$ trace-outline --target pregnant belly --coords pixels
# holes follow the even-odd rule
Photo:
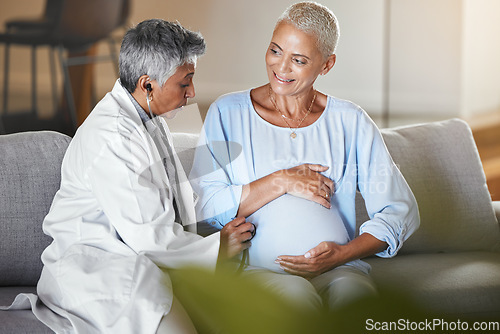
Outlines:
[[[336,207],[328,209],[314,202],[289,195],[284,195],[269,203],[246,219],[257,226],[257,232],[252,241],[252,245],[249,250],[249,264],[253,266],[262,267],[278,272],[283,272],[274,261],[279,255],[303,255],[323,241],[331,241],[341,244],[347,243],[350,239]]]

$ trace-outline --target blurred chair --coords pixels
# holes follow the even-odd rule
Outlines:
[[[22,44],[31,46],[31,113],[35,116],[37,112],[36,75],[36,49],[39,44],[37,38],[42,34],[48,34],[53,29],[60,18],[63,0],[47,0],[45,4],[44,12],[41,17],[33,18],[22,18],[10,20],[5,23],[6,29],[6,34],[0,34],[0,42],[5,43],[4,74],[3,104],[2,109],[2,114],[6,114],[8,110],[8,101],[10,54],[10,44]],[[54,106],[57,106],[56,76],[55,71],[55,56],[54,49],[50,47],[50,65],[53,101]],[[18,42],[14,36],[19,33],[23,33],[22,43]],[[5,132],[1,117],[0,118],[0,134]],[[33,35],[32,41],[29,41],[28,35]]]
[[[119,59],[118,54],[116,50],[118,49],[124,34],[131,26],[131,22],[129,22],[130,10],[131,9],[130,0],[123,0],[122,10],[119,23],[117,28],[115,31],[121,30],[121,32],[117,34],[112,33],[108,39],[109,46],[110,48],[110,52],[113,56],[114,62],[115,60],[115,65],[117,77],[119,76],[119,70],[118,72],[119,67],[118,60]]]
[[[99,41],[108,38],[112,32],[127,19],[123,18],[124,12],[128,16],[129,10],[124,11],[124,6],[129,0],[46,0],[44,15],[40,18],[29,20],[13,20],[6,23],[6,32],[0,35],[0,43],[5,44],[4,89],[3,114],[7,113],[8,104],[9,74],[9,53],[10,45],[26,45],[32,47],[32,113],[36,114],[36,48],[41,45],[50,47],[51,57],[50,57],[54,104],[57,105],[56,78],[54,60],[54,49],[58,52],[64,80],[64,93],[68,108],[70,121],[76,130],[77,118],[68,67],[92,63],[111,59],[116,66],[117,58],[116,52],[111,51],[110,55],[85,57],[66,57],[70,53],[84,53]]]

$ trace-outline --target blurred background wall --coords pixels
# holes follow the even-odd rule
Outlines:
[[[500,0],[324,0],[320,2],[332,9],[340,22],[341,35],[337,55],[337,64],[327,76],[318,79],[317,88],[326,93],[353,101],[362,106],[379,124],[383,112],[389,110],[391,124],[456,117],[471,118],[496,112],[500,109],[500,45],[498,39],[500,32]],[[199,62],[195,82],[197,93],[196,99],[203,114],[209,104],[221,94],[257,86],[267,82],[264,64],[264,57],[276,19],[286,7],[296,1],[284,0],[255,0],[251,1],[229,0],[132,0],[130,23],[135,24],[150,17],[177,20],[187,27],[201,32],[207,40],[208,52]],[[29,48],[12,47],[10,84],[12,95],[18,96],[17,103],[29,105]],[[0,0],[0,24],[15,17],[32,17],[43,13],[44,0],[22,0],[12,1]],[[47,98],[46,109],[42,113],[51,114],[49,75],[47,55],[39,50],[38,66],[40,99]],[[111,63],[102,63],[95,66],[97,100],[101,98],[112,86],[116,78]],[[107,52],[107,46],[100,42],[99,52]]]

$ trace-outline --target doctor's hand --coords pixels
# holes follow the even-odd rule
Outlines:
[[[218,259],[223,260],[231,259],[243,251],[251,246],[251,240],[255,234],[255,227],[251,222],[246,222],[244,217],[238,217],[226,224],[220,232],[220,245]]]
[[[292,168],[279,171],[280,175],[282,178],[286,190],[285,192],[291,195],[313,201],[323,206],[328,209],[331,207],[330,198],[334,192],[334,182],[320,173],[329,169],[329,167],[316,164],[303,164]]]

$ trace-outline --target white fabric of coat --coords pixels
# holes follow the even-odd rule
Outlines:
[[[192,265],[214,268],[219,248],[219,233],[203,238],[194,233],[185,231],[182,225],[176,222],[173,201],[175,191],[184,226],[195,223],[193,193],[178,158],[174,155],[173,164],[177,170],[177,191],[173,189],[164,166],[165,157],[155,144],[161,141],[173,150],[171,136],[164,119],[156,118],[157,123],[149,122],[147,130],[125,90],[118,80],[112,91],[103,98],[78,130],[70,144],[63,161],[61,186],[43,223],[44,232],[54,239],[41,256],[44,266],[36,292],[43,304],[33,295],[18,296],[15,303],[19,307],[26,306],[29,300],[34,313],[57,333],[155,333],[161,318],[169,312],[173,297],[171,283],[167,273],[159,268],[175,268]]]

